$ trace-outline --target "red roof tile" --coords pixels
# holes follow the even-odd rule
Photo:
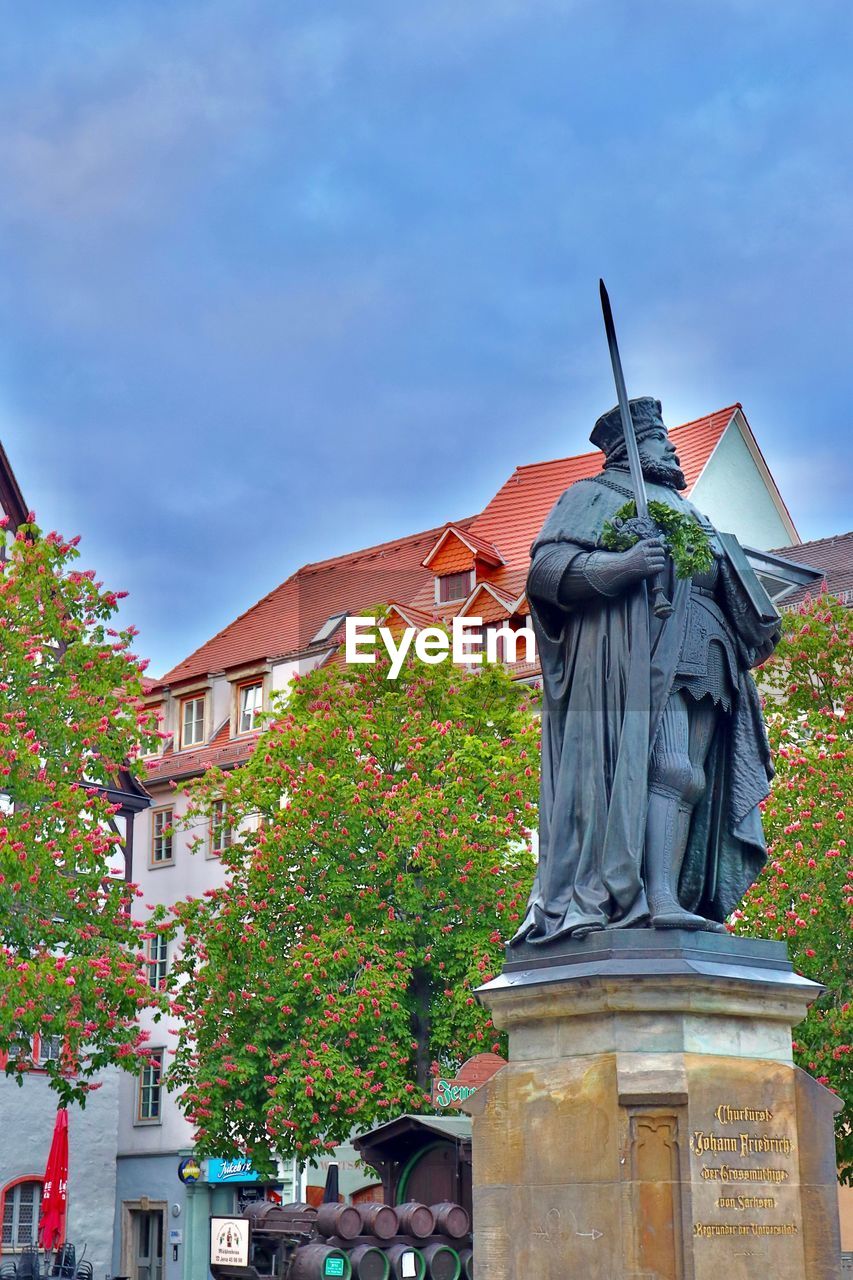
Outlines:
[[[167,748],[161,756],[146,761],[146,784],[150,784],[188,777],[212,767],[229,768],[248,759],[258,738],[258,732],[231,739],[230,734],[230,724],[225,721],[209,743],[190,750],[178,751]]]
[[[158,683],[160,688],[264,659],[295,655],[307,649],[320,627],[333,614],[346,610],[362,610],[394,600],[410,605],[429,618],[435,617],[433,575],[422,564],[448,525],[303,567],[168,673]],[[524,588],[531,544],[552,505],[567,486],[600,471],[602,454],[597,452],[519,467],[478,516],[452,524],[480,549],[506,561],[482,575],[503,592],[518,597]],[[739,405],[734,405],[671,430],[690,489],[695,483]],[[461,602],[453,606],[442,606],[441,615],[448,618],[461,608]]]
[[[853,531],[826,538],[774,550],[772,554],[799,564],[823,571],[824,578],[810,586],[803,586],[783,598],[779,605],[786,610],[797,606],[809,595],[815,597],[824,590],[853,605]]]
[[[484,538],[500,547],[506,562],[505,567],[487,576],[490,581],[517,595],[522,591],[526,577],[530,547],[551,508],[564,490],[575,481],[593,476],[601,470],[602,456],[599,450],[578,456],[519,466],[479,516],[475,518],[468,534]],[[736,404],[671,430],[670,436],[676,447],[690,492],[734,414],[740,406]]]
[[[448,524],[438,537],[434,546],[425,558],[423,562],[426,568],[431,565],[436,552],[449,536],[455,536],[476,555],[483,559],[496,565],[503,563],[503,557],[494,544],[475,534],[471,526],[464,529],[459,526]]]
[[[172,686],[199,676],[256,661],[299,653],[308,647],[323,623],[335,613],[350,610],[363,610],[393,600],[410,601],[424,582],[432,583],[432,577],[421,563],[443,529],[436,528],[324,561],[306,565],[162,677],[158,686]],[[470,519],[456,523],[463,530],[470,523]]]

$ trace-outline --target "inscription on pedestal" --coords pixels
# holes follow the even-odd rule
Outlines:
[[[697,1239],[716,1240],[797,1236],[801,1229],[798,1200],[794,1186],[797,1180],[796,1147],[790,1118],[769,1108],[745,1106],[719,1101],[704,1127],[693,1127],[689,1140],[695,1196],[693,1234]]]

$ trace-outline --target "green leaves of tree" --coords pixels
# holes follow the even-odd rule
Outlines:
[[[841,1096],[847,1110],[838,1118],[836,1131],[840,1177],[853,1181],[853,1134],[847,1117],[853,1101],[853,867],[850,856],[850,796],[853,696],[853,612],[832,597],[822,596],[783,616],[783,638],[773,658],[761,669],[762,686],[767,692],[766,712],[776,774],[763,816],[770,860],[758,882],[749,890],[735,915],[735,932],[786,941],[795,969],[827,987],[794,1033],[796,1062]]]
[[[171,1079],[186,1088],[183,1105],[197,1126],[200,1152],[248,1151],[260,1168],[273,1151],[311,1159],[361,1127],[397,1113],[427,1109],[431,1069],[452,1070],[467,1057],[500,1042],[472,991],[500,969],[504,938],[514,930],[533,877],[529,838],[538,783],[538,728],[527,689],[515,685],[501,667],[492,666],[473,676],[451,665],[409,664],[395,682],[386,679],[387,666],[323,670],[295,683],[246,766],[229,775],[209,775],[192,790],[191,824],[223,796],[239,835],[226,855],[228,886],[177,910],[188,944],[175,969],[176,1009],[187,1020]]]
[[[92,572],[76,569],[77,545],[29,524],[21,527],[14,538],[2,531],[7,554],[0,562],[0,966],[0,1045],[5,1051],[5,1072],[21,1080],[32,1061],[33,1036],[58,1037],[62,1053],[47,1066],[51,1084],[63,1101],[83,1101],[96,1073],[110,1062],[136,1067],[144,1060],[144,1037],[135,1020],[142,1009],[163,1005],[146,981],[140,927],[129,918],[134,888],[122,878],[122,838],[106,788],[115,788],[121,767],[131,768],[140,748],[157,738],[148,714],[138,708],[142,669],[130,650],[134,631],[110,628],[120,597],[104,589]]]

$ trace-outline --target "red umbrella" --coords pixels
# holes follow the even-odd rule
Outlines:
[[[57,1112],[52,1142],[45,1173],[41,1213],[39,1223],[39,1245],[46,1250],[54,1249],[65,1240],[67,1204],[68,1152],[68,1118],[66,1109],[60,1108]]]

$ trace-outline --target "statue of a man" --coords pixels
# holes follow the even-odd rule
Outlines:
[[[602,549],[602,531],[633,496],[618,408],[598,419],[590,438],[606,457],[601,474],[574,484],[558,499],[533,547],[527,588],[543,674],[543,738],[538,869],[527,912],[514,942],[540,943],[605,928],[643,927],[723,930],[723,922],[764,865],[766,854],[758,806],[767,794],[772,771],[760,704],[749,669],[767,659],[778,640],[778,617],[734,540],[724,537],[678,493],[687,485],[655,399],[643,398],[629,402],[649,498],[695,518],[711,542],[714,567],[691,578],[678,579],[661,538],[644,537],[624,552]],[[660,574],[674,611],[663,619],[651,608],[651,580]]]

